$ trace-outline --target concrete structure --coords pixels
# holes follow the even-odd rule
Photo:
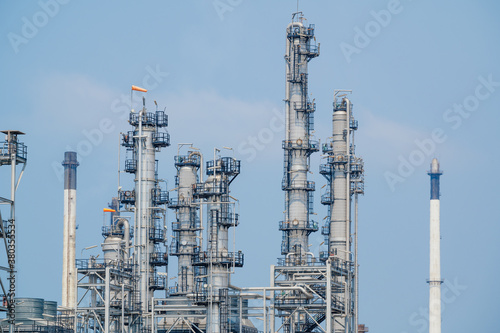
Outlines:
[[[429,333],[441,333],[441,285],[442,283],[440,269],[440,183],[440,177],[442,173],[440,170],[438,159],[434,158],[431,164],[431,168],[428,174],[430,178],[430,259],[429,292]]]
[[[62,163],[64,167],[64,207],[63,230],[63,256],[62,279],[62,307],[73,309],[76,305],[76,280],[77,282],[75,259],[76,243],[76,199],[77,177],[77,168],[79,165],[76,152],[65,152],[65,157]]]

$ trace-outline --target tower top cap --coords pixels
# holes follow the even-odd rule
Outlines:
[[[437,175],[441,175],[442,173],[442,171],[440,169],[440,165],[437,159],[438,158],[434,158],[431,163],[430,170],[428,173],[430,175],[434,174]]]
[[[439,163],[437,159],[435,158],[434,158],[431,163],[431,172],[434,173],[438,173],[439,171]]]

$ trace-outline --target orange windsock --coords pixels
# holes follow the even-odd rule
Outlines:
[[[116,212],[116,210],[108,208],[105,208],[104,207],[103,212]]]
[[[132,90],[144,92],[147,92],[147,89],[142,88],[134,85],[132,85]]]

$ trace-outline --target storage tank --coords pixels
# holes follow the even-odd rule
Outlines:
[[[52,321],[56,321],[57,317],[57,302],[55,301],[44,301],[43,312],[43,317],[45,320]]]
[[[44,310],[44,299],[36,298],[16,298],[15,301],[16,309],[15,314],[16,322],[23,322],[37,320],[44,320],[43,314]]]

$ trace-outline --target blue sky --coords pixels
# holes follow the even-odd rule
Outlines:
[[[210,157],[213,147],[234,147],[236,157],[242,160],[242,174],[233,182],[232,194],[241,200],[241,223],[237,230],[237,245],[245,254],[245,266],[233,276],[233,283],[243,286],[269,286],[269,267],[279,255],[281,238],[278,226],[283,210],[281,141],[285,135],[279,128],[285,90],[284,72],[285,30],[297,1],[222,0],[218,1],[76,2],[43,0],[39,2],[1,1],[0,6],[0,95],[2,102],[1,129],[17,129],[27,133],[23,140],[29,147],[29,162],[18,193],[18,295],[60,301],[62,244],[63,184],[55,167],[60,164],[67,149],[76,149],[81,154],[78,178],[77,257],[85,247],[101,243],[102,210],[117,191],[118,133],[130,128],[123,116],[131,85],[148,85],[148,107],[154,108],[153,99],[168,110],[172,147],[163,151],[160,158],[160,175],[173,184],[174,173],[173,160],[177,142],[191,142]],[[323,141],[330,136],[333,89],[350,89],[359,128],[356,139],[357,153],[365,159],[366,180],[365,195],[360,201],[360,322],[368,325],[371,332],[422,332],[427,330],[425,315],[428,298],[429,179],[426,172],[433,157],[439,158],[444,172],[441,191],[442,271],[444,296],[443,331],[492,331],[497,325],[499,286],[495,278],[499,273],[499,174],[493,171],[500,162],[498,151],[500,90],[499,4],[494,1],[443,1],[417,0],[354,2],[353,1],[301,1],[300,8],[316,29],[317,41],[321,43],[321,57],[310,61],[310,90],[317,103],[315,135]],[[316,182],[315,220],[321,221],[328,211],[318,202],[324,182],[318,171],[321,158],[319,153],[312,156],[312,177]],[[8,171],[0,168],[0,195],[8,196]],[[132,187],[132,178],[122,175],[122,187]],[[311,235],[314,250],[322,240],[322,235]],[[85,256],[98,253],[98,248],[84,252]],[[176,266],[176,258],[170,258],[171,268]]]

